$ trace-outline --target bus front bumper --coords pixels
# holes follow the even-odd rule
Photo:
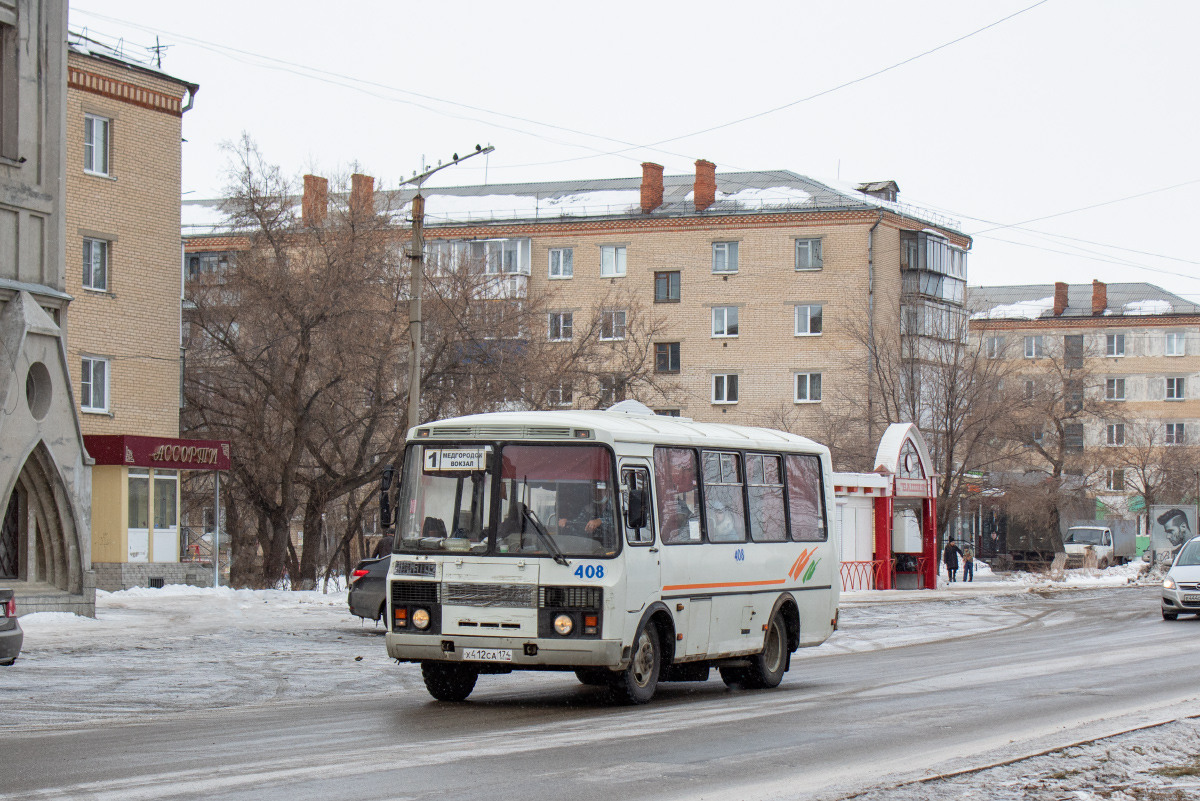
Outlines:
[[[623,667],[622,643],[618,640],[574,639],[525,639],[443,635],[396,634],[388,631],[385,638],[388,657],[403,661],[426,661],[465,662],[522,667],[574,667],[578,666]],[[480,649],[511,652],[509,660],[486,660],[464,659],[464,650]]]

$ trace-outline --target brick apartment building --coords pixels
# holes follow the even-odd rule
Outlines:
[[[1091,419],[1073,424],[1082,430],[1068,433],[1096,471],[1099,497],[1109,509],[1122,514],[1142,511],[1122,453],[1134,447],[1153,457],[1164,449],[1200,446],[1200,307],[1146,282],[1105,284],[1095,280],[1091,285],[1050,284],[969,288],[968,305],[974,312],[970,323],[971,335],[982,340],[989,353],[1026,361],[1034,372],[1038,359],[1076,355],[1078,365],[1091,377],[1089,391],[1104,401],[1105,419]]]
[[[671,392],[636,398],[662,413],[735,423],[760,423],[787,409],[803,430],[814,422],[822,405],[847,397],[867,400],[867,348],[856,333],[872,325],[877,333],[898,335],[902,318],[909,332],[920,336],[926,320],[963,309],[969,241],[950,220],[896,202],[897,186],[892,181],[841,190],[788,171],[717,173],[714,164],[701,160],[694,175],[664,176],[662,166],[646,163],[640,178],[426,188],[425,234],[429,264],[461,256],[480,260],[488,272],[508,276],[511,292],[549,293],[553,299],[543,327],[529,335],[566,340],[591,321],[576,316],[601,314],[601,338],[624,337],[626,308],[601,306],[608,298],[629,298],[661,321],[654,344],[655,369],[672,376]],[[184,237],[190,276],[220,270],[231,262],[241,244],[235,232],[223,227],[215,200],[184,202]],[[565,385],[551,402],[565,407],[583,402]],[[413,192],[404,189],[397,199],[407,211]],[[407,227],[396,227],[397,246],[408,240]],[[325,182],[308,177],[309,191]],[[604,402],[622,399],[617,387]]]
[[[178,440],[181,387],[181,297],[179,215],[182,115],[191,108],[198,87],[131,58],[81,34],[71,32],[67,56],[66,135],[66,292],[73,297],[68,352],[75,397],[88,450],[97,462],[92,470],[91,549],[97,587],[110,590],[151,583],[184,583],[190,566],[180,564],[179,483],[181,470],[199,465],[179,459],[163,460],[159,445],[189,445]]]

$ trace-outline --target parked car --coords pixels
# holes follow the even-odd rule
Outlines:
[[[15,595],[11,589],[0,588],[0,666],[11,666],[16,660],[20,653],[23,642],[23,632],[17,620]]]
[[[386,612],[386,587],[387,573],[390,563],[390,556],[361,560],[352,571],[348,599],[350,612],[356,616],[377,621],[383,619]]]
[[[1187,542],[1181,549],[1163,581],[1161,609],[1163,620],[1176,620],[1179,614],[1200,614],[1200,537],[1195,537]]]

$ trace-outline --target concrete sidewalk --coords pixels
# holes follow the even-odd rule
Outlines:
[[[1122,576],[1098,576],[1087,579],[1069,578],[1063,581],[1052,581],[1048,579],[1034,583],[1014,581],[998,574],[988,574],[971,582],[959,582],[947,583],[940,576],[938,589],[912,590],[866,590],[844,591],[840,594],[840,606],[858,606],[875,604],[942,601],[970,598],[1010,596],[1039,591],[1104,589],[1158,585],[1158,581],[1138,582]]]

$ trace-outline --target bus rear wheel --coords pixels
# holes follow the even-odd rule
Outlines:
[[[426,687],[431,696],[440,701],[457,702],[465,700],[472,692],[478,677],[478,671],[474,667],[456,663],[432,662],[422,662],[422,676]]]
[[[789,664],[789,655],[785,622],[781,613],[777,611],[768,626],[763,650],[750,658],[749,667],[721,667],[720,673],[725,685],[732,687],[738,686],[748,689],[767,689],[776,687],[780,684]]]
[[[651,700],[655,692],[662,666],[661,647],[655,622],[647,622],[635,641],[629,666],[623,672],[613,674],[611,689],[614,696],[623,703],[636,704],[643,704]]]

